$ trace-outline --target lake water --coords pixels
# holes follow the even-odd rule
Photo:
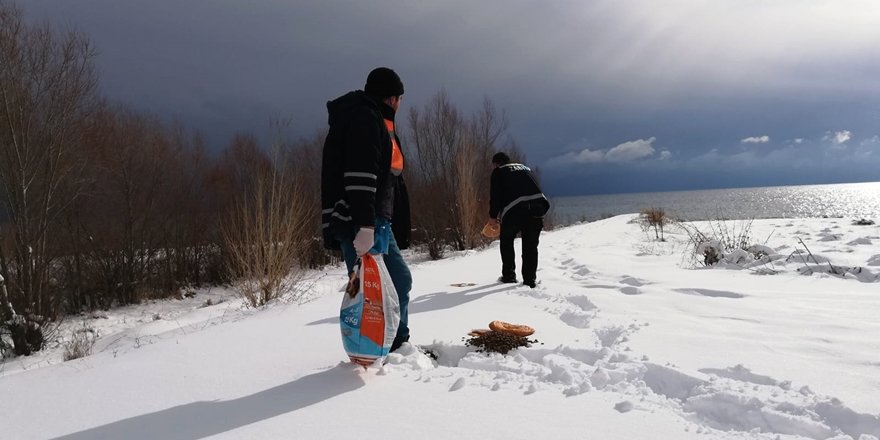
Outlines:
[[[569,224],[581,221],[592,221],[620,214],[637,213],[647,208],[662,208],[670,217],[686,220],[769,218],[824,217],[839,217],[857,219],[872,219],[880,224],[880,182],[865,183],[789,186],[687,191],[581,196],[552,198],[553,208],[553,221],[558,224]]]

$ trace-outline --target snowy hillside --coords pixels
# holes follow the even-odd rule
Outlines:
[[[347,361],[341,345],[337,318],[344,276],[341,266],[313,275],[309,303],[277,303],[260,310],[244,309],[240,301],[222,288],[198,292],[194,298],[149,304],[66,322],[61,337],[78,328],[91,328],[100,336],[90,356],[62,363],[61,347],[0,365],[0,439],[339,439],[361,434],[378,439],[506,438],[511,439],[873,439],[880,438],[880,226],[854,226],[850,219],[787,219],[754,221],[750,235],[765,251],[757,263],[733,252],[715,268],[691,268],[686,233],[669,228],[666,242],[657,242],[627,215],[542,234],[538,287],[496,283],[501,267],[496,243],[483,251],[459,254],[440,261],[412,261],[414,284],[410,309],[411,343],[438,356],[436,362],[409,344],[390,356],[386,365],[365,371]],[[479,353],[464,343],[468,330],[485,327],[493,318],[532,325],[538,342],[505,355]]]

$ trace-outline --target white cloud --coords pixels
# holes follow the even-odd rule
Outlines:
[[[655,151],[651,144],[656,140],[655,136],[651,138],[625,142],[614,147],[608,150],[592,150],[587,148],[577,152],[570,152],[552,158],[546,163],[550,166],[562,166],[574,163],[580,164],[606,162],[628,162],[644,158],[653,155]],[[668,151],[664,150],[660,155],[661,160],[668,159],[672,154]]]
[[[843,130],[832,133],[828,133],[822,140],[829,140],[838,145],[842,145],[848,141],[852,138],[852,133],[848,130]]]
[[[588,163],[601,162],[604,157],[604,152],[599,150],[594,151],[589,149],[584,149],[578,153],[574,154],[572,159],[578,163]]]
[[[806,139],[800,138],[796,138],[792,141],[796,144],[802,144],[805,140]]]
[[[770,137],[766,135],[762,136],[754,137],[748,137],[741,140],[741,143],[745,143],[762,144],[767,143],[770,141]]]
[[[551,158],[547,163],[548,166],[562,166],[574,164],[596,163],[603,161],[605,155],[604,151],[598,150],[595,151],[588,148],[577,152],[569,152],[562,155]]]
[[[672,153],[671,152],[667,150],[662,150],[659,157],[659,160],[666,160],[671,158],[672,157]]]
[[[656,140],[655,136],[648,139],[640,139],[623,143],[609,150],[605,156],[605,160],[612,162],[625,162],[640,159],[652,155],[655,151],[651,144]]]

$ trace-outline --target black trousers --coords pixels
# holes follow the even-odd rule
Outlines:
[[[501,224],[500,237],[500,249],[502,260],[502,277],[510,279],[515,278],[516,263],[513,243],[516,236],[520,234],[522,238],[522,282],[527,283],[534,283],[536,279],[536,273],[538,262],[538,252],[539,236],[543,226],[543,218],[538,218],[522,216],[515,216],[507,215]]]

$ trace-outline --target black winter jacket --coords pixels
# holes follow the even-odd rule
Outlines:
[[[329,130],[323,147],[321,189],[323,238],[325,247],[329,249],[340,249],[336,236],[354,236],[360,226],[374,226],[375,218],[381,216],[392,220],[392,229],[399,247],[404,250],[409,244],[410,220],[408,196],[402,176],[392,176],[390,168],[392,150],[391,137],[384,123],[384,117],[393,120],[394,111],[382,102],[360,91],[353,91],[327,103]]]
[[[530,217],[535,218],[544,216],[550,208],[550,203],[541,190],[532,172],[527,166],[516,163],[511,163],[497,167],[492,171],[490,182],[490,207],[489,214],[491,218],[496,218],[501,221],[512,216]]]

